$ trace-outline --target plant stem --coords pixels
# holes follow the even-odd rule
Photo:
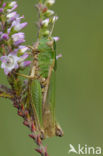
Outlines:
[[[44,147],[42,143],[41,136],[37,130],[36,129],[35,124],[34,126],[34,121],[29,112],[24,106],[23,104],[19,104],[22,102],[20,102],[20,98],[18,97],[17,97],[13,99],[13,103],[14,107],[16,107],[18,110],[18,115],[22,117],[24,119],[23,124],[28,127],[31,131],[31,134],[28,136],[34,140],[38,147],[39,148],[35,149],[41,156],[48,156],[48,155],[46,147]]]

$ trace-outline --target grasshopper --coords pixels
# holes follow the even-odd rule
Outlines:
[[[36,129],[43,135],[40,135],[44,138],[51,137],[56,135],[58,136],[62,136],[63,134],[63,132],[61,128],[57,122],[56,123],[55,114],[55,75],[57,63],[56,58],[56,45],[55,41],[51,40],[50,40],[47,38],[42,38],[39,42],[36,50],[34,53],[34,58],[32,70],[31,77],[29,85],[29,94],[27,94],[31,97],[31,101],[29,105],[29,106],[32,110],[33,113],[32,114],[34,117]],[[34,74],[34,78],[33,76]]]

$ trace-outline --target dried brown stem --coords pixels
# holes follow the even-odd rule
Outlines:
[[[35,149],[37,152],[41,154],[41,156],[48,156],[47,149],[47,148],[43,146],[41,138],[41,136],[37,130],[36,129],[35,124],[34,126],[34,121],[29,112],[24,106],[23,104],[20,104],[20,102],[19,98],[16,97],[13,101],[14,101],[13,105],[18,109],[18,115],[22,117],[24,119],[23,124],[28,127],[31,131],[31,134],[28,136],[34,140],[38,147],[38,148]]]

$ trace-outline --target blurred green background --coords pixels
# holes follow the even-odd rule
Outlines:
[[[56,90],[56,111],[57,119],[61,125],[64,131],[64,137],[60,138],[55,137],[43,142],[48,145],[48,151],[51,156],[68,156],[69,145],[69,144],[73,144],[76,149],[78,144],[92,146],[99,146],[103,148],[103,82],[103,0],[57,0],[54,9],[60,17],[55,27],[54,35],[60,36],[61,40],[58,42],[57,47],[58,53],[62,53],[63,57],[58,63]],[[0,99],[0,156],[34,156],[38,155],[34,150],[35,146],[36,147],[32,140],[28,137],[29,131],[27,128],[22,125],[22,119],[16,115],[17,111],[12,105],[10,101],[5,99]],[[28,21],[28,25],[25,29],[27,44],[32,44],[36,39],[36,31],[35,22],[37,19],[37,13],[34,8],[34,4],[38,1],[36,0],[18,0],[19,6],[18,10],[21,15],[24,14],[25,16],[25,20]],[[0,77],[0,83],[7,83],[2,71]],[[69,154],[71,156],[73,154]]]

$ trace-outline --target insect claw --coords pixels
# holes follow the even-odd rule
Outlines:
[[[32,46],[28,46],[28,48],[32,49],[34,52],[34,48]]]
[[[62,130],[62,129],[59,124],[56,124],[55,129],[56,136],[62,137],[64,134]]]

